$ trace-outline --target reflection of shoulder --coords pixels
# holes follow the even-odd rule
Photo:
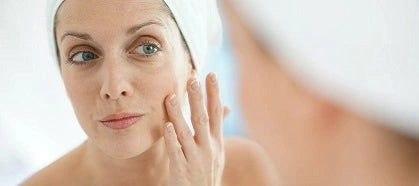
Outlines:
[[[21,184],[22,186],[26,186],[61,185],[74,185],[75,177],[77,177],[73,174],[77,172],[77,167],[79,159],[79,154],[80,148],[77,148],[62,157],[57,160],[33,175]]]
[[[225,185],[250,186],[274,186],[278,185],[277,173],[270,158],[262,147],[256,143],[247,139],[239,138],[225,138],[224,141],[226,158],[225,163],[224,176],[223,174]]]

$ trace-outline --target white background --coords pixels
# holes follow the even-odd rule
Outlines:
[[[46,37],[45,6],[45,1],[15,0],[1,0],[0,5],[0,152],[0,185],[14,185],[20,182],[27,175],[44,166],[80,143],[86,137],[77,123],[70,104],[61,81],[58,69],[48,51],[48,45]]]

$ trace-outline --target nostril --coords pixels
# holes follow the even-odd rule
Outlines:
[[[119,94],[114,94],[107,92],[109,93],[104,93],[102,94],[103,99],[113,99],[111,100],[122,98],[120,97],[125,97],[129,96],[129,92],[127,91],[120,91]]]

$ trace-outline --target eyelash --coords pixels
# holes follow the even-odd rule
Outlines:
[[[70,53],[70,54],[66,61],[68,63],[71,65],[84,65],[90,63],[91,63],[92,60],[87,61],[77,62],[73,61],[72,58],[73,58],[78,54],[84,52],[90,52],[94,54],[96,58],[97,57],[99,56],[95,54],[96,53],[88,50],[80,50],[75,52]],[[140,46],[145,45],[154,45],[157,49],[157,50],[154,54],[150,55],[142,55],[142,57],[144,57],[148,58],[152,57],[157,54],[157,53],[161,51],[161,48],[159,44],[155,42],[148,40],[145,41],[137,45],[136,46],[134,50]]]
[[[76,62],[71,59],[73,58],[78,54],[84,52],[90,52],[94,54],[96,58],[97,56],[94,52],[86,50],[81,50],[76,52],[71,53],[69,57],[67,58],[66,62],[70,64],[71,65],[84,65],[88,63],[90,63],[91,60],[87,61]]]
[[[145,41],[140,44],[136,45],[136,48],[135,46],[134,50],[140,46],[145,45],[154,45],[156,47],[157,51],[151,55],[141,55],[144,57],[148,57],[146,58],[152,57],[157,54],[157,53],[161,51],[161,48],[159,44],[155,42],[148,40]]]

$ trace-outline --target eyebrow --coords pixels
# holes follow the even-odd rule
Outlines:
[[[161,23],[153,21],[148,21],[150,22],[147,22],[140,24],[134,26],[129,29],[128,30],[126,33],[128,35],[134,34],[136,32],[144,27],[151,25],[155,25],[164,26]]]
[[[127,30],[126,34],[129,35],[133,34],[139,30],[147,26],[152,25],[158,25],[163,26],[161,23],[153,21],[150,21],[148,22],[136,25]],[[71,32],[67,32],[61,37],[61,41],[62,41],[66,38],[64,37],[70,36],[78,38],[84,40],[94,41],[92,37],[88,34],[84,33]]]
[[[64,40],[66,36],[70,36],[75,37],[80,39],[93,41],[92,37],[88,34],[84,33],[71,32],[67,32],[61,37],[61,41],[63,41]]]

